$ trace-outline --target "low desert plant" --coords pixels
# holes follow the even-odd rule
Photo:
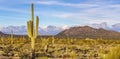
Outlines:
[[[20,58],[21,59],[30,59],[30,54],[29,50],[25,49],[26,50],[21,50],[19,54]]]
[[[106,55],[104,55],[104,59],[120,59],[120,45],[118,46],[117,46],[111,49],[109,53]]]

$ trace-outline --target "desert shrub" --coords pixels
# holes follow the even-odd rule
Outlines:
[[[9,46],[5,46],[3,50],[5,52],[4,56],[13,56],[14,54],[13,50],[13,46],[11,45],[7,45]]]
[[[109,53],[106,55],[104,55],[104,59],[120,59],[120,45],[118,46],[117,46],[111,49]]]
[[[21,50],[19,54],[20,55],[20,59],[30,59],[31,55],[30,57],[30,53],[26,48],[25,50]]]

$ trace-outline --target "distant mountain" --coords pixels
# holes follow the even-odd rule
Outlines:
[[[116,31],[120,32],[120,23],[119,23],[112,25],[112,29]]]
[[[120,38],[120,33],[115,31],[107,30],[100,28],[99,29],[93,28],[89,26],[82,26],[84,27],[78,26],[80,27],[72,27],[69,29],[63,31],[56,35],[58,37],[65,37],[78,38],[103,38],[110,39],[108,38],[113,39],[111,38],[116,39]]]
[[[26,26],[9,26],[7,27],[3,27],[1,30],[2,32],[8,34],[12,33],[12,30],[14,34],[27,34],[27,30]]]
[[[1,26],[0,26],[0,31],[5,27]]]
[[[45,27],[47,28],[41,28],[39,29],[39,33],[43,35],[55,35],[64,30],[62,27],[50,26]]]
[[[89,24],[88,26],[99,29],[100,28],[102,28],[108,30],[113,30],[119,32],[120,32],[120,23],[118,23],[114,24],[109,27],[107,23],[105,22],[98,24]]]
[[[13,30],[13,34],[22,35],[27,35],[27,27],[25,26],[6,26],[8,27],[4,27],[0,28],[0,32],[1,30],[3,33],[10,34]],[[55,35],[67,28],[69,27],[65,26],[59,27],[53,26],[48,26],[44,28],[39,27],[39,34],[42,35]]]
[[[43,27],[39,27],[39,34],[42,35],[55,35],[66,29],[70,28],[70,27],[66,25],[64,26],[59,27],[50,25],[50,26]],[[10,26],[4,27],[0,26],[0,31],[6,34],[10,34],[12,30],[14,34],[23,35],[27,35],[27,30],[26,26]],[[119,32],[120,32],[120,23],[114,24],[110,26],[112,27],[108,27],[111,25],[107,26],[109,25],[105,22],[98,24],[94,23],[96,24],[90,24],[86,25],[97,29],[102,28],[108,30],[113,30]]]
[[[4,33],[0,31],[0,37],[6,35]]]

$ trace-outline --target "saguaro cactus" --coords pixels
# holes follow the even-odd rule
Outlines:
[[[34,26],[34,4],[32,4],[31,8],[32,16],[31,21],[30,19],[27,23],[27,30],[28,28],[27,32],[28,30],[28,35],[31,39],[31,43],[32,55],[31,59],[35,59],[35,46],[34,48],[35,44],[35,40],[38,34],[39,21],[39,17],[37,15],[36,17],[36,26]]]

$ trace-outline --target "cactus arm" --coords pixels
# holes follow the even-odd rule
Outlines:
[[[31,8],[32,16],[31,14],[32,18],[31,17],[32,20],[34,24],[34,6],[33,2]]]
[[[28,36],[31,37],[31,32],[30,21],[28,21],[27,24],[28,32]]]
[[[29,21],[27,21],[27,32],[29,37],[30,37],[29,26]]]
[[[29,29],[28,27],[30,34],[29,33],[31,39],[32,35],[32,23],[33,22],[29,21]]]
[[[38,31],[39,25],[39,18],[40,17],[36,16],[36,37],[38,35]]]
[[[31,10],[32,16],[31,14],[32,18],[31,17],[32,21],[31,25],[32,24],[32,26],[31,26],[33,31],[32,32],[32,36],[36,35],[35,34],[34,31],[35,33],[34,28],[34,4],[32,2]]]
[[[34,35],[33,32],[34,34],[34,28],[33,21],[30,21],[30,25],[31,31],[31,37],[35,36]]]

